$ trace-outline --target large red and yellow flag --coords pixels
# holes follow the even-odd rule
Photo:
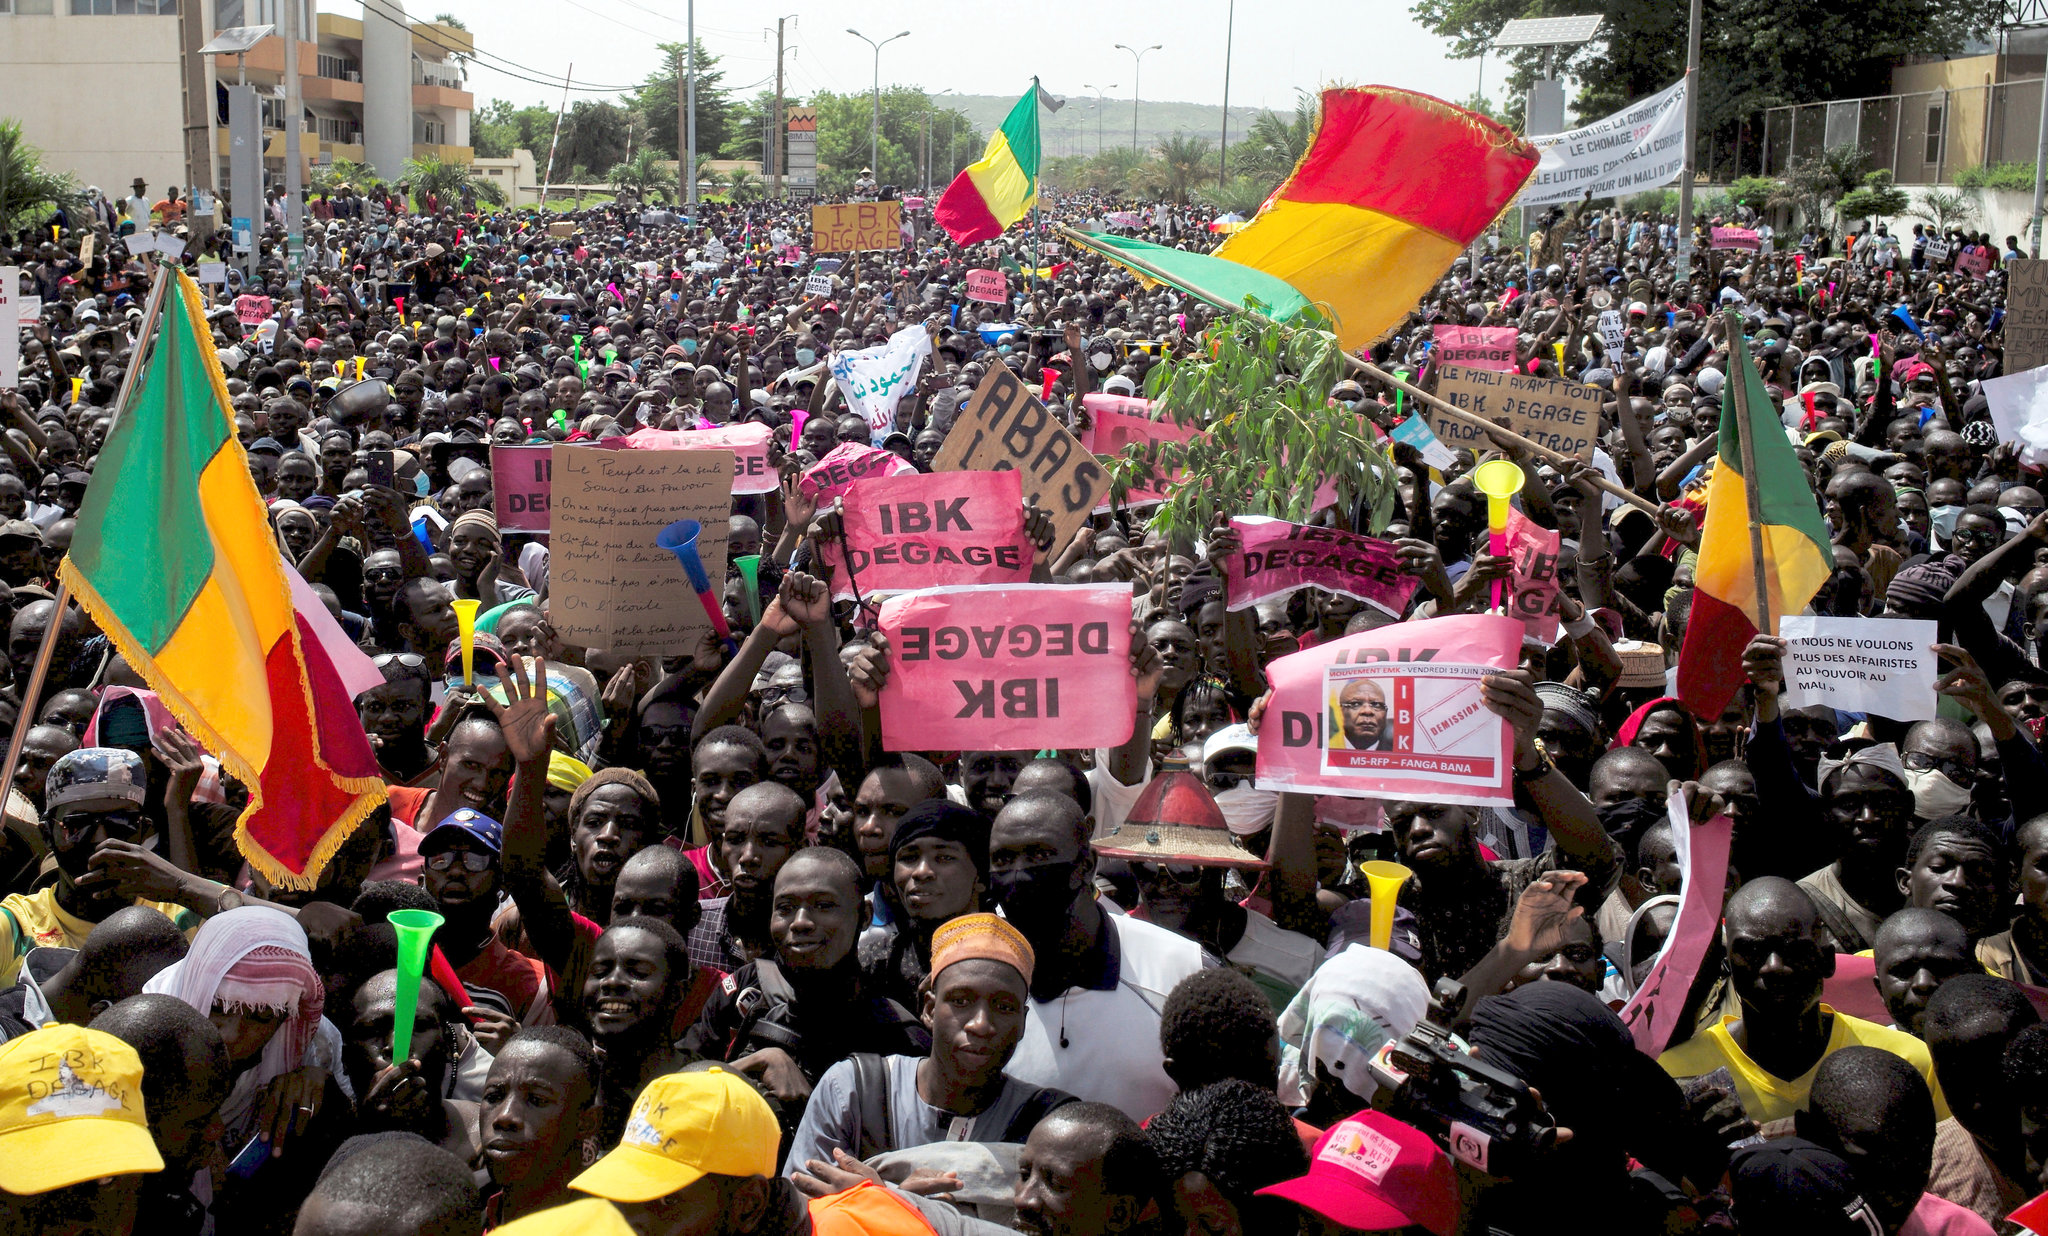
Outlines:
[[[1216,256],[1267,272],[1288,282],[1331,315],[1344,348],[1363,347],[1411,311],[1457,257],[1505,208],[1538,164],[1538,151],[1499,123],[1426,95],[1385,86],[1326,90],[1310,147],[1287,180],[1270,196],[1254,219],[1217,249]]]
[[[1041,93],[1034,77],[1034,86],[1017,101],[996,133],[991,136],[982,159],[962,170],[945,190],[934,207],[934,218],[959,245],[995,239],[1012,223],[1023,217],[1035,203],[1040,147],[1037,110]]]
[[[1771,620],[1802,611],[1833,572],[1834,555],[1826,525],[1772,400],[1750,358],[1740,321],[1729,315],[1730,371],[1723,386],[1717,458],[1706,496],[1706,517],[1694,572],[1695,588],[1676,670],[1677,695],[1698,717],[1717,718],[1744,681],[1742,654],[1752,637],[1760,633],[1759,561]],[[1746,474],[1741,436],[1748,435],[1755,475]],[[1759,537],[1751,541],[1751,497],[1757,501]]]
[[[384,783],[349,694],[318,640],[296,613],[282,558],[240,445],[197,285],[186,274],[166,269],[167,287],[152,336],[136,346],[149,355],[100,453],[60,577],[117,648],[198,741],[250,790],[251,802],[236,825],[238,846],[253,868],[281,887],[311,888],[331,855],[385,798]]]

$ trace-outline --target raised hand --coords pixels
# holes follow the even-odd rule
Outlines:
[[[507,701],[502,704],[487,694],[484,698],[498,720],[504,738],[518,765],[545,763],[552,749],[555,723],[548,707],[545,657],[534,658],[530,679],[525,664],[527,658],[511,656],[506,658],[506,671],[500,681]]]

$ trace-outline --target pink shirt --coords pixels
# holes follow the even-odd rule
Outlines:
[[[1899,1231],[1899,1236],[1993,1236],[1993,1229],[1972,1210],[1930,1193],[1923,1193],[1918,1203]]]

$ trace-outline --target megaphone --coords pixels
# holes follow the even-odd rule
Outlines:
[[[458,618],[459,640],[464,686],[474,686],[473,670],[475,623],[480,603],[477,599],[458,599],[450,602]]]
[[[1384,950],[1390,948],[1397,899],[1400,889],[1412,875],[1411,869],[1399,863],[1375,860],[1360,864],[1360,871],[1367,879],[1370,896],[1369,945]]]
[[[1472,474],[1474,485],[1487,499],[1490,540],[1489,553],[1502,557],[1508,552],[1506,531],[1511,499],[1522,490],[1525,480],[1523,469],[1508,459],[1494,459],[1481,464]],[[1492,586],[1492,608],[1501,609],[1503,602],[1503,580],[1496,579]]]
[[[396,934],[398,946],[392,1053],[391,1061],[396,1066],[409,1058],[418,996],[424,974],[434,932],[446,922],[443,916],[436,912],[417,909],[402,909],[389,912],[388,919]]]
[[[699,520],[683,518],[668,525],[657,535],[656,544],[674,554],[694,589],[716,633],[730,647],[733,643],[720,598],[713,593],[708,576],[697,550],[697,543],[702,527]]]

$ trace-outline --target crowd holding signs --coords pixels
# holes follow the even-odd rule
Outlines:
[[[933,202],[863,178],[855,201],[703,202],[683,216],[619,204],[540,218],[336,189],[299,245],[253,209],[254,276],[178,226],[182,202],[86,198],[0,258],[0,347],[0,713],[11,726],[0,850],[0,1095],[0,1202],[0,1231],[307,1236],[664,1231],[750,1236],[1298,1234],[1858,1231],[1985,1236],[2037,1192],[2048,1082],[2048,799],[2048,268],[1976,234],[1838,236],[1798,218],[1703,220],[1680,274],[1675,220],[1610,201],[1675,176],[1685,149],[1683,82],[1569,134],[1532,139],[1399,90],[1329,90],[1313,139],[1428,153],[1437,183],[1400,159],[1306,156],[1253,221],[1042,184],[1020,158],[1051,95],[1026,93],[980,159]],[[1423,229],[1360,270],[1326,230],[1371,213],[1375,234]],[[1520,185],[1529,234],[1490,233]],[[1326,208],[1388,193],[1407,213]]]

